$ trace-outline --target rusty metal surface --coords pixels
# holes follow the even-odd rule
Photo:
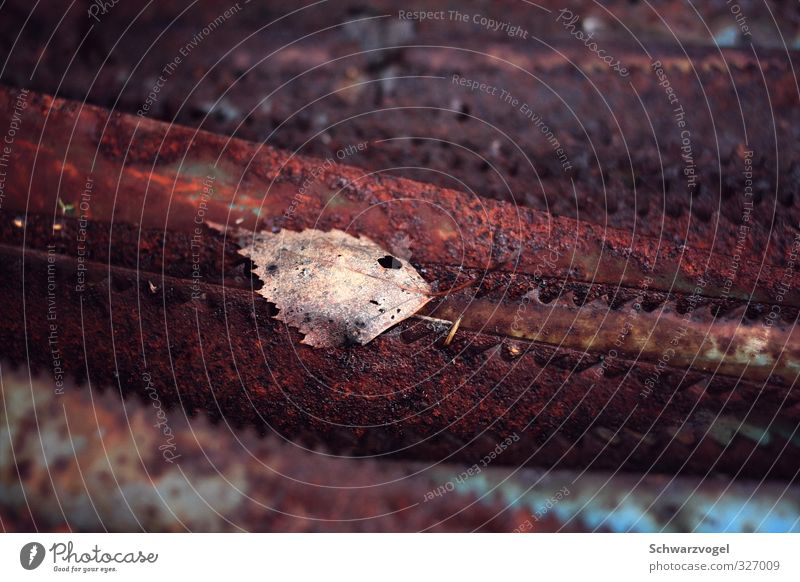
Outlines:
[[[680,1],[651,4],[622,1],[599,5],[592,2],[570,2],[570,9],[581,17],[578,30],[593,31],[599,42],[631,71],[625,79],[607,68],[557,20],[560,3],[484,2],[463,2],[462,12],[514,23],[530,32],[530,39],[511,38],[477,25],[445,22],[402,23],[396,10],[414,7],[381,1],[371,11],[347,2],[331,1],[323,11],[312,8],[290,15],[290,4],[249,5],[197,47],[169,76],[152,104],[147,97],[170,60],[228,5],[223,2],[204,2],[171,21],[186,5],[172,2],[157,12],[117,6],[92,27],[79,7],[64,16],[81,33],[50,36],[64,10],[37,8],[23,34],[27,48],[13,50],[1,81],[134,113],[146,106],[146,116],[202,128],[320,157],[333,156],[341,148],[368,141],[369,149],[348,155],[348,163],[554,212],[694,246],[712,246],[724,255],[741,252],[747,261],[783,263],[798,229],[798,86],[795,78],[798,29],[797,12],[785,3],[739,2],[753,35],[726,43],[718,33],[738,26],[726,2],[706,2],[692,10]],[[659,63],[684,112],[699,186],[687,192],[681,133],[654,61]],[[530,105],[565,150],[571,170],[565,171],[548,138],[513,106],[499,97],[501,89]],[[740,250],[736,234],[748,209],[742,193],[746,151],[752,151],[753,190],[750,229]],[[498,88],[497,96],[469,90],[451,83],[454,74]],[[125,52],[118,43],[142,48]],[[162,34],[163,22],[170,22],[169,34]]]
[[[703,247],[699,248],[489,200],[449,190],[285,152],[266,146],[223,137],[31,93],[22,126],[10,155],[16,171],[7,177],[4,208],[11,212],[58,214],[60,204],[78,208],[84,195],[91,198],[86,216],[95,221],[133,223],[148,227],[188,231],[207,220],[229,225],[239,221],[243,228],[336,228],[367,232],[377,242],[399,254],[411,255],[419,263],[434,263],[475,270],[505,270],[527,275],[640,289],[645,278],[650,278],[649,290],[692,294],[701,279],[708,280],[701,296],[769,303],[781,302],[791,307],[800,306],[800,274],[796,269],[744,261]],[[16,103],[15,90],[0,91],[0,108],[10,120]],[[206,182],[214,186],[204,195]]]
[[[331,458],[257,436],[250,431],[210,425],[204,417],[189,417],[179,409],[165,412],[156,396],[122,401],[115,395],[82,388],[67,381],[62,394],[56,394],[49,376],[29,376],[26,370],[11,371],[2,365],[0,415],[0,530],[5,531],[305,531],[798,531],[798,487],[754,481],[733,484],[718,478],[697,479],[500,469],[480,466],[466,479],[463,466],[443,464],[428,465]]]
[[[653,3],[462,2],[456,8],[470,20],[405,20],[397,10],[452,10],[450,3],[377,1],[368,7],[336,0],[305,9],[290,3],[165,2],[146,7],[121,3],[87,18],[87,3],[9,1],[0,10],[0,294],[0,405],[0,527],[9,530],[290,531],[797,531],[799,451],[800,297],[800,92],[796,78],[800,16],[788,3],[739,1],[740,19],[723,0],[692,7],[675,0]],[[208,220],[250,230],[340,229],[371,238],[415,267],[437,293],[423,311],[362,347],[315,349],[300,344],[302,335],[273,318],[276,308],[254,292],[263,284],[237,250],[249,241],[207,228]],[[580,40],[587,33],[625,69],[614,71]],[[512,35],[471,21],[475,15],[516,26]]]
[[[421,509],[425,493],[436,486],[431,477],[403,466],[325,457],[298,449],[274,439],[260,439],[252,431],[212,425],[204,418],[190,418],[178,408],[166,412],[157,396],[121,402],[114,394],[85,389],[67,381],[63,394],[55,394],[50,378],[29,377],[22,371],[11,373],[3,364],[1,413],[4,429],[0,435],[0,507],[9,526],[14,522],[21,531],[60,529],[81,531],[414,531],[429,528],[441,531],[461,531],[479,528],[510,531],[523,514],[521,510],[501,514],[503,506],[492,499],[466,514],[457,512],[476,497],[455,494]]]
[[[798,403],[791,374],[795,335],[789,334],[773,374],[759,375],[757,360],[733,368],[686,362],[697,347],[691,334],[678,338],[675,363],[655,349],[671,331],[676,313],[720,333],[741,328],[747,342],[772,329],[778,339],[796,317],[797,287],[782,284],[798,277],[791,269],[763,267],[764,283],[744,264],[724,304],[719,296],[729,258],[698,249],[678,248],[652,240],[393,177],[364,177],[363,171],[338,165],[325,168],[297,199],[298,190],[321,162],[188,129],[141,120],[32,94],[13,157],[17,172],[8,180],[2,254],[4,258],[3,356],[44,369],[52,365],[49,344],[47,277],[56,277],[59,337],[66,374],[141,393],[141,374],[151,373],[165,402],[311,443],[322,443],[337,451],[473,462],[512,433],[522,436],[503,456],[503,463],[704,473],[710,469],[736,475],[792,479],[797,471],[795,417]],[[475,295],[466,312],[467,323],[450,346],[442,345],[441,330],[410,321],[358,350],[316,350],[299,345],[299,335],[270,318],[273,307],[252,293],[250,267],[223,236],[195,223],[196,218],[253,226],[266,228],[337,227],[365,234],[399,255],[410,255],[421,274],[443,290],[472,276],[477,284],[440,301],[429,313],[441,316]],[[653,320],[646,312],[660,306],[667,325],[638,359],[613,348],[632,312],[616,295],[620,287],[643,305],[642,323]],[[500,318],[526,306],[529,325],[577,321],[569,333],[533,336],[521,344],[507,337],[514,324],[485,317],[488,304],[496,304]],[[768,300],[774,292],[783,298],[780,320],[770,320],[771,305],[737,300],[736,292]],[[585,336],[595,323],[593,305],[609,314],[608,328],[589,345]],[[70,205],[91,219],[84,233],[80,217],[60,215]],[[542,292],[571,290],[571,295],[545,303]],[[204,257],[189,260],[195,235]],[[205,197],[202,176],[214,175],[212,191]],[[735,340],[728,348],[733,362],[743,346]],[[756,305],[755,322],[744,321],[745,309]],[[708,284],[694,295],[705,265]],[[19,225],[14,211],[27,207],[24,223]],[[651,279],[647,290],[634,283],[638,277]],[[148,148],[163,142],[164,158]],[[59,136],[71,134],[68,150]],[[525,295],[535,291],[539,307]],[[82,348],[90,336],[95,347]]]

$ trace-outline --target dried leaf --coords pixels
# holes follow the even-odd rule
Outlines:
[[[265,282],[259,293],[278,307],[276,318],[296,328],[306,336],[301,342],[319,348],[367,343],[390,327],[414,314],[430,300],[430,287],[411,265],[392,256],[366,236],[358,238],[339,230],[323,231],[307,229],[301,232],[283,231],[275,234],[267,232],[242,234],[239,240],[242,254],[250,258],[256,265],[255,274]]]

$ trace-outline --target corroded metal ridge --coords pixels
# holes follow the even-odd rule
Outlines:
[[[361,170],[311,158],[298,157],[267,147],[69,102],[32,93],[11,157],[15,170],[6,183],[4,209],[57,214],[65,205],[79,210],[83,196],[88,219],[132,223],[174,230],[190,230],[205,220],[262,228],[337,228],[366,233],[383,247],[410,254],[416,261],[478,269],[505,270],[529,275],[639,289],[646,280],[650,289],[691,294],[702,283],[701,295],[800,307],[800,274],[796,269],[744,262],[700,248],[688,248],[668,242],[497,202],[381,174],[366,174]],[[15,91],[0,90],[0,111],[12,116]]]
[[[572,349],[640,360],[683,368],[689,368],[757,381],[780,379],[787,385],[792,385],[800,374],[800,331],[794,323],[789,325],[769,319],[764,322],[749,322],[744,319],[744,310],[739,310],[722,319],[712,318],[708,313],[678,312],[673,304],[652,312],[643,311],[639,303],[634,302],[625,308],[612,311],[605,304],[576,307],[572,301],[550,304],[542,303],[536,290],[523,307],[480,300],[468,302],[453,300],[437,311],[437,315],[454,321],[460,317],[462,328],[502,334],[509,337],[539,342]]]
[[[545,38],[513,40],[478,26],[442,21],[411,22],[397,19],[397,6],[388,2],[385,17],[344,24],[356,15],[333,11],[313,16],[308,9],[280,21],[280,34],[257,34],[243,42],[242,28],[259,21],[252,2],[233,25],[215,30],[215,41],[192,53],[192,65],[175,69],[154,99],[151,92],[169,54],[175,56],[216,8],[195,6],[162,36],[163,15],[172,13],[160,4],[151,17],[117,8],[84,39],[62,34],[69,25],[58,20],[59,10],[36,9],[37,16],[53,19],[24,27],[30,42],[17,41],[1,81],[117,109],[237,137],[319,157],[332,157],[343,149],[350,164],[470,192],[648,235],[672,238],[693,246],[712,245],[723,254],[740,254],[743,262],[782,264],[800,222],[798,199],[800,103],[795,72],[800,64],[797,52],[749,46],[766,40],[782,48],[796,33],[776,37],[772,18],[737,49],[723,48],[736,27],[726,6],[696,7],[700,14],[728,14],[711,22],[671,2],[671,8],[629,4],[569,6],[581,23],[557,22],[561,5],[548,15],[524,2],[488,6],[481,2],[480,13],[494,12]],[[570,33],[591,22],[599,47],[622,62],[630,74],[622,77]],[[676,40],[695,26],[711,41],[707,26],[724,28],[727,39],[711,46],[679,45]],[[796,29],[797,16],[781,4],[770,9],[782,28]],[[101,68],[99,57],[122,39],[123,44],[147,48],[147,54],[114,51]],[[454,77],[491,86],[494,95],[454,83]],[[295,43],[298,38],[322,28],[325,32]],[[295,9],[269,6],[275,16]],[[693,168],[692,189],[684,172]],[[38,33],[58,26],[58,34]]]
[[[798,348],[796,310],[765,304],[714,300],[697,295],[683,296],[654,292],[648,289],[622,290],[601,285],[569,284],[518,274],[473,271],[432,264],[417,264],[429,278],[446,291],[451,281],[467,280],[467,288],[436,299],[423,313],[452,321],[461,320],[458,329],[496,336],[497,341],[516,339],[583,351],[598,357],[642,361],[678,368],[690,368],[708,373],[791,385],[797,376]],[[203,249],[193,247],[191,236],[172,231],[167,238],[163,232],[118,223],[113,226],[113,248],[110,244],[110,224],[91,222],[84,229],[89,242],[82,248],[88,260],[137,270],[144,276],[159,278],[162,274],[184,279],[187,288],[193,287],[193,272],[201,272],[203,282],[257,291],[262,282],[252,279],[251,262],[242,258],[233,244],[226,245],[222,233],[202,228]],[[26,248],[76,257],[79,251],[78,238],[82,230],[78,219],[58,218],[58,231],[53,234],[51,217],[28,215],[23,226],[15,226],[16,216],[0,211],[0,243],[15,246],[26,244]],[[242,245],[248,245],[249,237],[245,235]]]
[[[462,328],[601,354],[611,351],[626,358],[764,381],[775,378],[790,386],[800,371],[800,342],[794,328],[800,281],[795,254],[783,268],[752,264],[703,249],[692,249],[527,209],[515,207],[397,178],[364,174],[361,170],[307,158],[183,128],[121,115],[109,116],[101,110],[34,95],[24,125],[27,130],[15,143],[12,177],[8,178],[6,207],[63,214],[66,207],[81,218],[162,228],[193,237],[192,253],[212,237],[200,227],[210,219],[262,228],[338,227],[365,234],[402,256],[410,255],[417,263],[450,267],[438,273],[442,280],[457,282],[460,270],[475,280],[479,295],[498,273],[508,273],[527,290],[477,302],[464,292],[438,307],[438,316],[456,320],[463,315]],[[558,282],[560,295],[569,284],[602,287],[604,294],[616,296],[620,286],[628,289],[629,308],[610,312],[607,305],[544,305],[539,286],[545,280]],[[683,303],[645,312],[640,303],[656,293],[677,293]],[[712,306],[713,314],[696,308],[702,298],[714,298],[732,313],[718,318],[719,304]],[[763,321],[753,323],[742,318],[751,301],[757,302]],[[174,252],[171,261],[189,260],[189,248]],[[56,137],[68,133],[72,136],[67,150]],[[25,194],[30,179],[32,183],[30,203]],[[203,268],[206,277],[218,274]],[[6,95],[9,106],[17,101]]]
[[[78,260],[54,253],[0,247],[2,264],[0,317],[7,322],[0,331],[0,354],[6,360],[65,378],[89,379],[95,387],[116,386],[123,394],[147,396],[154,389],[166,409],[179,405],[190,413],[201,412],[237,425],[255,425],[260,430],[343,453],[476,462],[511,435],[519,436],[496,463],[695,473],[724,472],[740,476],[792,479],[797,469],[799,443],[794,430],[800,395],[786,386],[762,384],[647,363],[500,340],[494,336],[459,330],[451,346],[442,345],[442,332],[410,319],[363,347],[323,350],[300,345],[300,335],[272,318],[272,306],[248,290],[200,283],[196,298],[185,279],[88,262],[82,289],[75,289]]]
[[[190,418],[180,411],[164,411],[156,393],[150,393],[143,404],[132,399],[122,403],[113,395],[84,390],[67,381],[63,394],[55,394],[48,378],[10,371],[4,364],[0,370],[0,414],[7,429],[0,434],[0,514],[3,531],[224,531],[521,531],[770,531],[797,531],[798,488],[780,483],[738,482],[716,479],[675,478],[522,470],[513,471],[479,463],[469,476],[462,466],[443,464],[435,466],[334,458],[258,437],[250,431],[210,425],[205,418]],[[707,516],[707,508],[716,504],[720,510]],[[558,510],[549,511],[558,492]]]
[[[494,335],[498,341],[516,339],[587,352],[597,357],[641,361],[759,381],[771,381],[790,386],[797,376],[798,346],[795,310],[763,304],[714,300],[697,295],[685,296],[664,294],[647,289],[621,290],[599,285],[564,284],[530,276],[500,272],[485,273],[426,263],[417,266],[445,291],[451,281],[467,280],[467,288],[434,300],[424,313],[452,321],[461,320],[458,329]],[[113,228],[114,246],[109,245],[109,224],[92,222],[85,225],[88,242],[83,250],[89,260],[138,270],[142,275],[157,278],[163,274],[184,279],[187,288],[193,287],[193,271],[202,272],[202,281],[230,287],[258,290],[262,282],[252,279],[251,262],[240,256],[233,244],[226,244],[222,234],[211,229],[202,228],[203,249],[193,248],[192,237],[172,231],[167,238],[162,231],[117,224]],[[0,243],[17,246],[33,249],[77,257],[80,222],[75,219],[58,218],[58,231],[53,234],[51,218],[40,215],[28,215],[23,228],[15,225],[14,214],[0,212]],[[247,245],[249,237],[245,235],[242,245]]]
[[[780,269],[742,263],[730,281],[731,259],[703,249],[689,249],[427,185],[288,154],[270,148],[31,94],[10,155],[14,170],[7,178],[1,226],[4,304],[1,355],[15,363],[119,388],[123,394],[147,394],[142,377],[152,378],[165,406],[177,405],[339,451],[473,462],[512,434],[520,436],[499,462],[543,465],[703,473],[713,469],[739,475],[792,478],[797,470],[794,416],[800,403],[792,389],[798,276],[790,265]],[[252,292],[251,266],[227,239],[203,226],[207,220],[253,228],[338,228],[367,235],[399,257],[410,257],[422,275],[442,291],[471,279],[473,285],[430,306],[434,317],[464,312],[464,323],[449,346],[436,326],[409,321],[360,348],[317,350],[300,345],[301,336],[273,319],[274,308]],[[741,311],[758,305],[760,321],[741,322]],[[681,316],[679,346],[671,348],[672,326]],[[14,102],[14,91],[0,93],[7,110]],[[667,325],[652,327],[659,316]]]

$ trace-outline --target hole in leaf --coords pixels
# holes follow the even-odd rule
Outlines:
[[[375,300],[371,300],[369,301],[371,304],[378,305],[379,305],[379,302]]]
[[[402,268],[402,264],[399,260],[394,257],[390,255],[386,255],[378,260],[379,265],[387,269],[398,269]]]

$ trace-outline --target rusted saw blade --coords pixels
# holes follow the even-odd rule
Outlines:
[[[800,272],[768,265],[740,264],[730,282],[732,258],[701,248],[689,248],[666,241],[588,223],[377,173],[371,173],[325,160],[295,156],[269,147],[31,93],[9,158],[14,171],[7,177],[5,210],[56,215],[67,205],[78,215],[83,202],[89,219],[191,232],[206,220],[268,229],[337,228],[366,233],[385,247],[402,249],[417,261],[472,269],[513,271],[520,274],[638,289],[650,277],[650,290],[693,293],[699,280],[707,280],[702,296],[770,302],[800,307]],[[18,91],[0,90],[0,109],[9,121],[15,113]]]
[[[336,459],[269,439],[257,439],[251,431],[211,425],[203,418],[189,418],[180,410],[165,412],[155,395],[143,403],[85,391],[67,381],[63,394],[55,394],[48,377],[1,369],[0,384],[8,397],[0,400],[0,414],[9,429],[0,434],[0,447],[14,453],[0,456],[0,531],[7,531],[303,531],[651,531],[688,531],[710,529],[732,531],[799,531],[795,518],[800,510],[799,485],[726,480],[559,471],[520,470],[480,465],[467,471],[460,465],[374,462],[370,460]],[[557,490],[562,503],[556,512],[541,509]],[[707,509],[717,503],[724,507],[710,516]]]
[[[474,459],[513,433],[523,435],[499,462],[707,472],[710,459],[716,470],[748,475],[793,476],[797,469],[793,416],[799,403],[790,388],[795,379],[798,276],[792,268],[742,264],[732,279],[730,258],[455,192],[282,152],[263,146],[30,94],[9,159],[16,170],[7,178],[2,237],[4,306],[3,356],[15,362],[54,369],[48,306],[55,305],[59,362],[66,373],[142,394],[142,373],[155,377],[164,401],[357,453]],[[443,291],[470,278],[474,285],[431,306],[431,315],[463,316],[464,326],[450,346],[441,341],[442,331],[411,322],[357,350],[321,351],[299,346],[299,336],[271,319],[271,307],[252,293],[250,271],[230,243],[202,226],[206,220],[260,229],[338,228],[366,235],[399,256],[410,257],[421,273]],[[20,94],[4,90],[0,105],[11,119]],[[746,308],[752,317],[739,326]]]

